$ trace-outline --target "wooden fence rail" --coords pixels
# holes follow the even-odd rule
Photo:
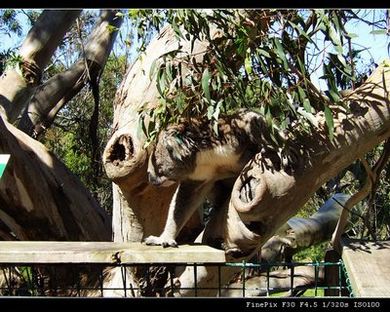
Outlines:
[[[352,288],[354,296],[359,297],[390,297],[390,241],[371,241],[353,240],[346,239],[342,241],[343,248],[342,257]]]
[[[160,246],[149,246],[139,243],[88,242],[62,242],[40,241],[4,241],[0,243],[0,264],[21,264],[46,263],[50,264],[81,263],[85,264],[89,263],[96,264],[139,264],[162,263],[225,263],[225,254],[222,250],[218,250],[207,246],[194,244],[192,245],[182,245],[177,248],[163,248]]]

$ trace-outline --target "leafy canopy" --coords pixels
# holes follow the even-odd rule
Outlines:
[[[256,110],[263,115],[269,126],[270,133],[296,131],[310,132],[316,124],[315,113],[324,112],[329,137],[333,137],[333,108],[345,104],[341,99],[340,90],[354,88],[361,74],[356,67],[356,62],[362,49],[354,49],[353,40],[357,35],[347,32],[345,25],[352,20],[369,23],[363,19],[360,11],[342,10],[188,10],[131,10],[129,15],[138,24],[138,36],[143,39],[142,51],[151,36],[153,29],[157,31],[167,24],[171,26],[180,42],[189,41],[192,48],[197,40],[209,42],[207,49],[203,55],[196,55],[182,50],[182,43],[177,49],[163,55],[153,65],[150,72],[151,78],[155,78],[161,100],[158,107],[151,110],[142,112],[142,126],[149,139],[153,140],[160,129],[182,117],[204,117],[215,123],[221,113],[227,113],[238,108],[245,107]],[[320,91],[313,80],[313,75],[321,66],[323,74],[320,79],[326,82],[328,90]],[[376,27],[376,32],[385,33],[385,19],[369,22]],[[146,116],[151,118],[147,127],[144,121]]]

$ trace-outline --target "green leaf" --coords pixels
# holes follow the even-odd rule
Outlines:
[[[346,36],[347,37],[350,39],[357,38],[359,37],[357,34],[348,32]]]
[[[303,36],[307,41],[308,39],[308,42],[313,42],[313,41],[309,36],[301,27],[294,23],[290,21],[286,22],[292,27],[298,31],[299,35]]]
[[[208,68],[206,68],[203,73],[202,78],[201,85],[202,83],[202,88],[204,92],[206,98],[209,104],[211,104],[211,99],[209,87],[210,79],[211,77]]]
[[[328,34],[330,39],[332,43],[335,47],[335,48],[338,53],[342,53],[343,52],[341,42],[339,37],[337,33],[333,27],[331,25],[328,30]]]
[[[128,11],[128,14],[130,18],[136,18],[138,15],[140,11],[139,9],[132,9]]]
[[[246,72],[250,75],[252,72],[252,64],[250,55],[248,55],[245,59],[245,68]]]
[[[326,124],[328,128],[328,132],[330,140],[333,140],[334,134],[334,122],[333,115],[331,109],[327,106],[326,105],[324,110],[325,116],[325,118]]]
[[[268,52],[263,49],[259,49],[257,50],[258,54],[262,55],[268,58],[271,58],[271,56]]]
[[[140,116],[137,128],[137,136],[141,136],[142,132],[145,135],[147,135],[147,132],[145,124],[145,117],[144,115],[140,115]]]
[[[385,35],[387,34],[387,30],[383,29],[379,30],[376,30],[370,31],[370,34],[377,35]]]
[[[114,32],[119,30],[120,29],[112,25],[107,25],[106,28],[107,30],[110,34]]]
[[[149,74],[149,78],[151,81],[155,73],[157,61],[159,59],[155,59],[152,63],[150,67]]]
[[[299,96],[300,100],[300,101],[304,101],[306,99],[306,95],[303,89],[299,86],[297,86]]]
[[[165,83],[165,76],[164,71],[161,67],[158,71],[157,75],[157,87],[158,91],[161,96],[164,96],[165,88],[166,84]]]
[[[298,57],[297,59],[300,70],[302,73],[303,74],[305,75],[306,71],[306,69],[301,59]]]
[[[209,107],[208,105],[207,112],[207,116],[208,120],[211,120],[213,116],[214,112],[214,108],[211,104]]]
[[[221,107],[223,102],[221,101],[219,101],[216,106],[212,116],[215,120],[218,120],[219,118]]]
[[[297,113],[300,115],[311,124],[315,127],[318,127],[318,123],[317,120],[313,114],[307,111],[305,110],[307,109],[302,109],[302,107],[300,107],[297,109]]]
[[[347,65],[345,61],[344,56],[341,54],[337,54],[337,58],[344,68],[345,67],[347,66]]]
[[[306,98],[303,102],[303,106],[305,110],[309,113],[312,113],[313,109],[311,105],[310,106],[310,101]]]
[[[329,91],[330,96],[331,98],[334,102],[338,102],[340,99],[340,97],[338,91],[334,89],[330,88]]]
[[[172,66],[171,62],[168,62],[166,65],[166,76],[168,81],[171,81],[173,78],[172,70]]]
[[[179,27],[176,22],[176,18],[175,20],[174,18],[171,24],[171,25],[173,29],[177,36],[178,34],[179,38],[184,38],[184,37]]]
[[[275,41],[276,49],[277,49],[276,51],[279,57],[282,61],[284,70],[288,70],[288,64],[285,51],[284,50],[281,43],[278,38],[275,38],[274,43]]]

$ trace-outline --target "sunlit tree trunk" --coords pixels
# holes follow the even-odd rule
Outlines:
[[[178,43],[171,28],[165,26],[160,33],[159,37],[152,40],[147,49],[133,65],[129,70],[117,92],[114,102],[114,117],[113,126],[114,132],[103,153],[103,160],[108,177],[115,183],[113,189],[114,196],[112,229],[115,242],[124,242],[128,241],[139,242],[145,237],[152,235],[159,235],[164,226],[169,203],[176,186],[165,188],[158,188],[149,184],[147,180],[146,170],[147,166],[148,150],[144,148],[146,138],[139,126],[140,116],[140,108],[144,105],[149,108],[157,106],[159,95],[155,82],[155,77],[150,78],[149,74],[152,63],[161,55],[178,48]],[[199,232],[200,222],[198,214],[194,216],[182,233],[183,238],[179,237],[179,241],[186,241],[189,237],[194,239]],[[199,58],[207,47],[197,41],[194,47],[194,53],[199,53]],[[122,280],[114,276],[107,286],[112,286],[116,280]],[[132,276],[130,271],[128,278],[136,284],[138,279]],[[183,44],[185,50],[190,51],[190,41]],[[117,275],[121,274],[118,270]]]
[[[11,157],[0,183],[0,239],[7,240],[42,240],[95,241],[109,241],[111,237],[110,219],[105,211],[101,208],[93,197],[78,179],[50,152],[41,144],[0,118],[0,154],[10,154]]]
[[[112,48],[120,27],[123,21],[123,17],[116,15],[121,11],[115,10],[103,10],[100,15],[95,27],[88,39],[79,60],[67,70],[56,75],[51,78],[39,87],[30,102],[17,127],[31,136],[37,137],[52,124],[59,110],[81,90],[86,84],[91,83],[91,86],[98,88],[99,79]]]
[[[390,82],[390,70],[388,61],[376,69],[363,85],[345,100],[353,107],[351,113],[338,112],[334,117],[335,121],[335,136],[333,141],[328,138],[323,115],[317,115],[320,126],[311,136],[297,137],[303,158],[297,159],[300,163],[300,169],[293,174],[270,167],[260,165],[267,160],[256,154],[254,161],[250,162],[237,179],[233,189],[229,203],[217,214],[210,227],[206,226],[205,233],[203,240],[210,243],[223,240],[228,261],[240,261],[252,258],[270,238],[288,219],[296,213],[321,185],[390,136],[390,100],[387,88]],[[198,274],[197,284],[206,287],[218,283],[217,271],[212,270]],[[189,281],[193,271],[189,268],[179,279],[184,288],[194,284]],[[183,290],[180,295],[192,295],[187,290]],[[223,282],[227,282],[230,277],[226,275]],[[209,292],[204,295],[215,295],[215,293]]]
[[[367,82],[344,100],[354,107],[350,113],[336,110],[334,114],[335,126],[335,137],[333,141],[329,139],[324,116],[320,114],[316,116],[319,126],[311,136],[303,137],[298,135],[291,139],[298,148],[300,157],[296,160],[296,172],[290,173],[270,167],[269,171],[260,163],[269,161],[259,154],[243,171],[243,177],[239,177],[234,186],[231,199],[213,218],[208,224],[202,236],[203,242],[215,246],[221,239],[226,247],[227,258],[231,261],[238,261],[251,258],[272,236],[286,221],[294,215],[322,184],[388,137],[390,133],[389,108],[389,99],[386,87],[390,84],[388,67],[380,66]],[[115,104],[114,133],[107,145],[103,158],[108,175],[117,186],[114,189],[115,194],[113,229],[115,238],[121,240],[140,241],[148,235],[159,235],[166,218],[167,209],[174,187],[157,189],[146,182],[146,165],[148,152],[144,147],[145,137],[139,129],[139,111],[141,107],[153,107],[159,99],[154,79],[149,80],[149,72],[151,64],[157,57],[173,49],[178,45],[170,28],[164,28],[156,39],[150,43],[141,61],[136,62],[127,75],[116,96]],[[215,285],[217,276],[212,271],[198,272],[197,286]],[[192,268],[188,268],[178,279],[183,288],[194,286]],[[244,191],[250,188],[254,195],[253,199]],[[192,295],[188,292],[179,290],[180,295]],[[194,46],[203,50],[205,43]],[[224,278],[227,282],[230,277],[227,273]],[[152,216],[153,222],[149,221]]]
[[[65,34],[80,14],[81,10],[45,10],[40,16],[35,25],[31,28],[19,51],[19,58],[13,68],[6,70],[0,78],[0,111],[12,124],[16,120],[27,106],[29,100],[36,88],[41,82],[42,73],[45,67],[49,62],[54,52],[62,41]]]

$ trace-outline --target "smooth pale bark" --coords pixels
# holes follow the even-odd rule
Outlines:
[[[337,193],[330,198],[320,207],[318,211],[308,218],[294,217],[288,220],[288,222],[277,231],[277,234],[272,237],[263,245],[259,254],[261,263],[267,263],[290,262],[292,255],[298,251],[330,239],[333,232],[340,217],[345,211],[344,207],[351,197],[347,194]],[[271,288],[289,288],[291,281],[291,270],[286,270],[282,271],[278,270],[270,274],[269,288],[272,290],[267,291],[267,273],[261,273],[260,276],[250,276],[245,282],[245,296],[264,296],[274,292]],[[314,285],[316,277],[316,273],[321,282],[323,279],[323,270],[322,266],[317,273],[313,267],[297,267],[294,271],[294,287],[308,287]],[[222,292],[222,297],[239,297],[243,295],[243,290],[244,286],[242,281],[237,281],[228,285]],[[210,295],[209,292],[203,295]],[[180,278],[183,280],[184,276]]]
[[[50,152],[40,143],[0,118],[0,154],[5,153],[12,155],[0,183],[0,240],[22,240],[29,241],[33,240],[78,241],[111,241],[111,220],[106,212],[99,206],[97,202],[80,181]],[[67,289],[74,283],[74,276],[69,272],[69,268],[57,266],[55,270],[45,267],[39,268],[40,272],[52,282]],[[84,267],[78,266],[74,274],[81,276],[80,287],[94,287],[98,286],[99,267]],[[16,283],[24,280],[15,271],[12,277]],[[0,279],[0,287],[5,287],[5,281]],[[92,295],[89,290],[83,295]]]
[[[364,155],[390,136],[390,98],[387,88],[390,84],[390,71],[389,60],[378,67],[362,86],[355,90],[346,100],[351,107],[351,113],[335,112],[335,136],[332,142],[328,137],[323,114],[316,115],[321,126],[310,136],[297,137],[302,156],[299,169],[293,174],[289,174],[282,169],[278,171],[273,167],[261,165],[268,161],[260,155],[256,155],[254,161],[250,161],[237,179],[232,192],[230,202],[216,214],[213,220],[206,226],[202,241],[212,245],[223,239],[228,261],[240,261],[252,258],[279,228],[304,205],[319,187],[353,162]],[[218,282],[218,275],[216,270],[202,269],[198,274],[197,285],[204,287],[214,287]],[[185,272],[179,279],[182,288],[194,286],[194,282],[189,277],[194,274],[191,268],[187,268]],[[183,296],[192,296],[191,291],[177,289],[176,292]],[[229,277],[227,273],[222,280],[223,284],[228,282]],[[208,291],[204,295],[214,296],[216,292]]]
[[[389,100],[385,85],[389,84],[387,67],[380,66],[367,82],[346,99],[353,109],[351,113],[345,113],[335,109],[335,140],[329,141],[323,113],[316,116],[320,126],[314,130],[312,136],[304,137],[296,136],[294,140],[301,156],[297,161],[297,169],[293,174],[271,168],[263,171],[261,163],[270,161],[259,155],[244,169],[235,184],[230,202],[219,210],[206,227],[203,236],[203,242],[215,246],[222,240],[231,261],[238,261],[251,258],[290,217],[294,215],[321,185],[358,158],[363,155],[389,136]],[[117,185],[114,190],[115,194],[113,228],[115,239],[138,241],[149,235],[160,235],[166,217],[167,209],[174,187],[156,189],[147,183],[146,170],[147,150],[143,149],[145,138],[139,126],[139,111],[146,107],[150,108],[155,107],[159,98],[154,78],[149,79],[149,70],[152,63],[158,56],[174,49],[178,45],[171,30],[166,28],[151,42],[142,58],[130,69],[115,98],[114,128],[115,132],[107,145],[103,157],[107,174]],[[198,285],[216,285],[216,274],[206,269],[198,272]],[[182,287],[188,286],[186,275],[191,277],[191,268],[186,268],[185,272],[179,280]],[[246,187],[252,189],[255,195],[252,199],[245,192]],[[226,282],[230,279],[229,272],[226,276]],[[153,222],[148,221],[149,217],[154,217]],[[383,74],[386,80],[386,84],[382,79]],[[184,50],[188,49],[184,41]],[[199,52],[198,59],[203,55]],[[196,42],[195,50],[199,47]],[[244,198],[249,198],[245,203]]]
[[[114,102],[114,109],[113,134],[106,147],[102,157],[107,175],[114,182],[113,191],[114,199],[112,229],[115,242],[124,242],[128,241],[137,242],[150,235],[158,235],[162,232],[166,218],[169,204],[176,186],[164,188],[158,188],[149,184],[147,180],[147,168],[148,150],[144,148],[146,138],[139,125],[140,119],[140,109],[145,108],[152,108],[157,105],[160,96],[156,87],[156,76],[150,76],[150,70],[154,61],[164,54],[178,48],[179,44],[172,29],[168,27],[164,27],[158,36],[151,41],[146,50],[133,65],[130,69],[117,92]],[[193,241],[200,231],[200,217],[196,214],[182,231],[178,241],[187,242]],[[120,270],[112,270],[110,274],[111,278],[106,284],[110,287],[121,285],[122,278]],[[199,62],[207,46],[197,40],[194,45],[193,52]],[[134,285],[139,281],[128,269],[127,279]],[[191,51],[190,41],[181,41],[184,51]],[[122,296],[124,291],[108,292],[107,296]]]
[[[51,126],[59,110],[79,92],[89,81],[98,82],[100,76],[104,68],[119,30],[110,30],[109,26],[119,29],[123,21],[123,17],[117,16],[118,10],[102,10],[100,17],[96,24],[85,45],[84,52],[76,63],[67,70],[56,75],[51,78],[39,87],[30,102],[19,123],[18,128],[31,136],[38,137],[46,129]]]
[[[45,10],[34,25],[29,32],[20,49],[19,53],[22,62],[19,67],[6,70],[0,78],[0,113],[8,118],[8,121],[12,123],[19,117],[22,111],[26,108],[28,101],[40,82],[43,69],[49,62],[54,52],[62,40],[65,34],[76,19],[80,14],[82,10]]]
[[[261,261],[270,262],[286,261],[284,255],[287,249],[287,253],[291,255],[299,250],[303,249],[328,240],[330,239],[334,231],[340,217],[344,211],[344,207],[350,197],[348,194],[336,193],[321,206],[317,212],[308,218],[294,217],[289,219],[286,224],[277,231],[277,235],[275,235],[264,244],[261,249]]]
[[[276,232],[262,247],[259,253],[262,262],[266,263],[285,262],[287,257],[291,257],[296,252],[300,250],[330,239],[338,221],[340,216],[344,211],[343,205],[348,201],[349,195],[338,193],[333,196],[322,205],[317,212],[308,218],[294,217],[290,219],[281,227]],[[218,277],[218,269],[214,267],[197,266],[197,285],[201,288],[210,288],[203,290],[198,290],[197,294],[200,296],[216,296],[219,282],[223,285],[229,283],[233,275],[242,270],[238,267],[228,268],[224,268],[223,273],[220,279]],[[176,276],[180,276],[175,281],[175,285],[181,285],[174,290],[175,296],[194,296],[195,293],[193,289],[194,285],[194,268],[189,266],[188,268],[176,268]],[[218,224],[220,218],[214,218],[206,227],[205,231],[198,237],[197,242],[212,243],[212,241],[207,241],[211,231],[217,231],[222,229],[223,224]],[[226,292],[224,296],[234,295],[238,292]],[[237,281],[234,285],[242,288]]]
[[[364,159],[361,161],[366,170],[367,176],[365,183],[361,189],[348,200],[345,204],[345,208],[342,213],[339,219],[335,230],[332,236],[331,243],[334,249],[340,254],[342,253],[341,236],[345,231],[349,215],[352,209],[357,203],[361,201],[365,198],[370,194],[374,194],[382,171],[385,167],[387,163],[390,156],[390,142],[388,139],[384,145],[384,149],[382,154],[376,162],[372,169],[370,167],[367,161]],[[371,225],[369,224],[365,224],[370,232],[372,232]],[[375,233],[371,233],[370,234],[375,238]],[[365,223],[368,221],[370,220],[365,220]]]
[[[146,175],[148,152],[144,147],[146,138],[140,127],[140,108],[153,108],[158,104],[159,94],[155,84],[155,77],[150,77],[149,73],[152,63],[163,54],[178,48],[178,42],[175,38],[173,30],[166,26],[160,33],[149,45],[145,53],[140,55],[139,59],[133,65],[128,72],[117,93],[114,103],[114,117],[113,126],[114,132],[106,147],[103,156],[103,160],[108,177],[118,185],[119,189],[114,189],[114,193],[120,190],[120,194],[114,199],[114,212],[122,211],[113,218],[113,228],[115,241],[140,241],[141,238],[152,234],[157,235],[162,230],[165,220],[164,212],[168,207],[167,203],[173,194],[175,187],[157,188],[148,184]],[[205,47],[199,44],[195,44],[194,53],[205,51]],[[190,51],[190,43],[185,40],[183,49]],[[129,227],[128,224],[139,224],[136,229]],[[148,219],[153,216],[153,220]]]
[[[236,181],[232,194],[232,198],[226,207],[218,212],[206,227],[202,238],[203,242],[213,245],[223,239],[229,261],[239,261],[251,258],[286,221],[286,218],[294,215],[320,186],[354,161],[361,157],[390,135],[390,125],[389,94],[386,89],[390,82],[390,68],[385,65],[381,65],[368,80],[347,99],[354,107],[351,114],[338,113],[335,117],[335,141],[329,141],[324,125],[310,136],[301,138],[300,146],[303,151],[303,159],[301,167],[294,175],[288,174],[282,170],[278,171],[272,168],[268,171],[266,166],[261,166],[262,159],[257,155],[255,161],[248,164]],[[216,269],[208,267],[199,267],[197,273],[197,285],[205,288],[218,286],[218,275]],[[176,284],[181,286],[174,291],[180,296],[193,296],[195,292],[181,289],[194,287],[193,268],[187,267],[184,272],[178,279]],[[223,275],[221,281],[226,284],[229,280],[229,274],[234,274],[237,270],[232,269]],[[203,296],[216,296],[216,291],[202,291]],[[250,188],[254,197],[250,197],[244,192]],[[319,114],[318,119],[320,123],[324,124],[324,117]],[[249,197],[249,201],[243,200]]]
[[[322,286],[324,282],[324,268],[322,267],[317,268],[313,266],[312,267],[306,266],[294,267],[293,272],[291,269],[271,271],[267,277],[267,273],[262,273],[258,276],[250,277],[245,282],[245,287],[242,281],[233,283],[222,290],[221,297],[250,297],[267,296],[274,293],[283,292],[288,292],[283,296],[294,296],[294,292],[312,287],[316,286]],[[293,286],[291,283],[292,271],[293,273]]]
[[[320,126],[314,130],[312,136],[297,137],[296,141],[300,150],[300,166],[295,173],[288,173],[282,169],[278,171],[274,168],[267,169],[263,164],[268,161],[260,155],[256,155],[254,161],[250,162],[237,179],[233,188],[231,200],[226,214],[224,218],[225,224],[223,235],[227,253],[235,259],[249,256],[259,249],[287,219],[294,215],[314,193],[320,186],[357,159],[361,157],[390,136],[390,98],[387,88],[390,84],[390,68],[388,63],[380,65],[361,87],[357,89],[345,100],[351,107],[351,113],[342,112],[336,108],[334,115],[335,125],[333,142],[329,138],[322,113],[317,115]],[[253,196],[245,193],[249,187]]]
[[[82,184],[58,159],[41,144],[0,118],[0,153],[12,154],[0,183],[0,218],[1,222],[0,233],[0,238],[4,240],[32,240],[107,241],[111,240],[110,219],[106,213]]]
[[[173,30],[168,26],[163,28],[157,36],[151,41],[146,50],[129,70],[116,95],[114,102],[114,109],[113,134],[106,146],[103,156],[104,165],[108,176],[118,187],[114,187],[113,230],[115,241],[140,241],[143,237],[160,234],[164,226],[169,202],[176,187],[158,188],[147,184],[146,167],[148,156],[148,150],[144,148],[146,138],[140,127],[140,114],[142,110],[156,107],[160,98],[156,85],[156,77],[150,75],[151,66],[160,56],[177,49],[181,46],[181,51],[191,54],[196,61],[201,63],[208,46],[207,41],[196,40],[192,46],[191,41],[182,39],[178,41]],[[256,27],[256,33],[265,33],[269,26],[269,20],[268,13],[262,12],[258,13],[250,10],[246,13],[242,10],[241,14],[247,14],[254,21],[259,23],[251,23]],[[223,32],[211,26],[210,38],[217,38]],[[194,225],[188,227],[189,229],[199,226],[199,221],[195,219]],[[183,63],[182,73],[186,73],[186,65]],[[149,217],[153,217],[153,222],[149,221]],[[270,16],[274,15],[271,11]]]

